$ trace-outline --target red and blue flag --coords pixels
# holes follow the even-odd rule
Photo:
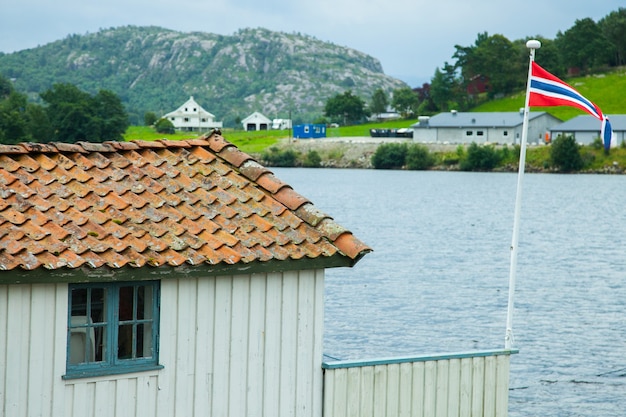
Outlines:
[[[572,87],[548,72],[533,61],[532,64],[529,95],[529,106],[571,106],[576,107],[590,114],[601,121],[601,136],[604,146],[607,150],[614,144],[614,140],[610,123],[608,117],[603,114],[599,107],[587,99]]]

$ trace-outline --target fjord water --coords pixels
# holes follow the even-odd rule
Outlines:
[[[272,172],[374,249],[354,267],[327,270],[324,345],[325,354],[338,359],[364,359],[501,349],[504,345],[509,279],[510,251],[518,174],[363,170],[274,168]],[[524,175],[513,327],[518,354],[511,357],[509,416],[626,416],[626,176],[528,174]]]

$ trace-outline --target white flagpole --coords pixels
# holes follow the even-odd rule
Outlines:
[[[535,50],[541,47],[540,41],[536,40],[530,40],[526,43],[526,47],[530,49],[530,55],[523,121],[522,136],[521,140],[517,187],[511,248],[509,287],[507,315],[505,342],[505,349],[511,349],[513,344],[512,318],[513,314],[516,277],[517,258],[518,250],[520,216],[522,195],[522,187],[525,168],[525,162],[527,142],[529,111],[530,80],[532,73],[532,65],[535,55]]]

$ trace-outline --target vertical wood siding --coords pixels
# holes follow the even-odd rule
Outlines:
[[[0,417],[60,416],[64,417],[209,416],[301,416],[322,417],[323,270],[204,278],[166,279],[161,284],[160,363],[164,369],[139,373],[65,381],[61,378],[65,374],[68,284],[32,285],[0,285]]]
[[[324,417],[479,417],[505,417],[508,412],[508,398],[510,351],[451,355],[438,357],[397,359],[386,361],[359,362],[325,364],[324,383]]]

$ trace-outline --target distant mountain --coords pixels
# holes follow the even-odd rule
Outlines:
[[[286,118],[290,113],[295,121],[311,121],[322,114],[325,102],[330,97],[348,90],[368,101],[375,90],[380,88],[389,93],[394,89],[408,86],[404,82],[385,75],[378,60],[356,50],[321,41],[306,35],[275,32],[264,29],[243,29],[230,36],[198,32],[184,33],[157,27],[126,26],[102,30],[94,34],[70,35],[64,39],[42,46],[9,54],[0,54],[0,73],[13,81],[16,90],[28,94],[32,100],[38,100],[38,94],[61,82],[71,83],[92,94],[103,88],[117,93],[131,114],[131,123],[142,123],[144,112],[151,111],[160,115],[176,109],[191,96],[204,108],[229,125],[233,125],[237,118],[241,119],[258,110],[270,118]]]

